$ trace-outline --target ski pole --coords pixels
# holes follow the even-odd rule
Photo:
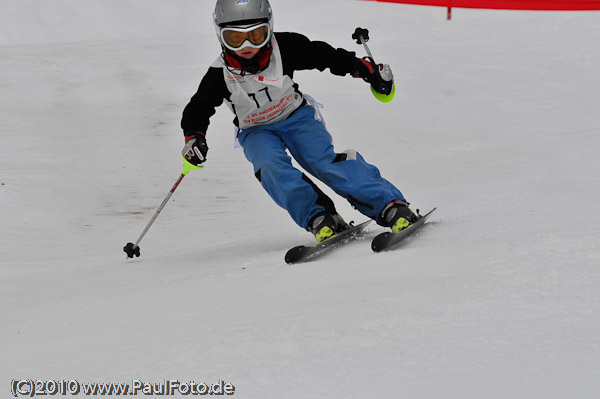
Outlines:
[[[140,251],[139,244],[157,218],[160,213],[167,203],[183,179],[189,172],[191,170],[198,170],[203,168],[203,166],[197,166],[190,163],[183,157],[184,168],[181,174],[161,204],[158,208],[149,222],[135,243],[127,243],[123,249],[126,254],[128,258],[139,257],[140,255]]]
[[[395,85],[391,82],[382,79],[381,75],[379,72],[379,68],[366,42],[369,40],[369,29],[357,27],[352,37],[357,43],[363,45],[368,55],[367,59],[372,64],[374,71],[377,75],[379,81],[377,84],[377,91],[371,84],[371,90],[375,98],[383,102],[390,102],[393,98],[395,94]]]
[[[368,29],[357,27],[352,37],[355,41],[356,40],[358,44],[363,44],[366,51],[370,59],[370,61],[374,63],[374,59],[370,50],[366,43],[369,39],[369,33]]]

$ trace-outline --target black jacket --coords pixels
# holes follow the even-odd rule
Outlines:
[[[293,79],[294,71],[315,69],[322,71],[329,67],[332,74],[342,76],[354,72],[355,66],[358,60],[354,52],[350,52],[343,49],[335,49],[327,43],[319,41],[311,41],[306,37],[297,33],[274,33],[281,53],[283,68],[283,73]],[[223,104],[224,99],[229,101],[231,95],[226,86],[222,68],[210,67],[203,78],[197,91],[183,111],[181,126],[184,131],[199,131],[206,132],[209,124],[209,119],[216,113],[215,108]],[[298,84],[294,86],[298,91]],[[233,121],[237,126],[237,120]]]

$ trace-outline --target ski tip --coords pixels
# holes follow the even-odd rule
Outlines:
[[[312,260],[323,255],[333,249],[338,247],[359,237],[366,226],[370,224],[373,220],[368,220],[357,225],[352,225],[347,229],[339,233],[334,235],[323,241],[309,246],[302,245],[289,249],[285,255],[285,262],[289,264],[305,262]]]
[[[288,264],[292,264],[296,263],[302,258],[307,247],[305,246],[298,246],[293,248],[292,248],[286,253],[285,258],[285,262]]]
[[[386,232],[378,235],[373,239],[371,245],[371,249],[375,252],[382,252],[388,247],[384,244],[387,242],[388,238],[391,233],[390,232]]]
[[[382,252],[394,249],[403,242],[404,239],[410,236],[424,226],[428,218],[437,208],[434,208],[422,216],[417,209],[417,214],[419,215],[418,220],[403,230],[397,233],[385,232],[378,235],[372,240],[371,247],[374,252]]]

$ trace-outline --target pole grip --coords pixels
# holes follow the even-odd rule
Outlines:
[[[184,167],[182,173],[183,175],[187,175],[191,170],[199,170],[203,168],[205,166],[195,165],[191,164],[183,155],[182,158]]]
[[[389,102],[393,99],[395,92],[395,87],[392,80],[391,82],[383,81],[379,72],[379,67],[375,61],[369,48],[366,43],[369,39],[369,31],[365,28],[357,27],[351,38],[356,40],[357,44],[362,44],[367,52],[368,56],[367,58],[372,65],[375,73],[379,81],[375,86],[371,85],[371,89],[374,96],[380,101],[385,102]]]

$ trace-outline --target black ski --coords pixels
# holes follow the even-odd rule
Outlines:
[[[381,252],[395,249],[402,241],[422,228],[428,217],[438,208],[435,208],[421,217],[414,223],[407,228],[397,233],[391,232],[382,233],[376,236],[372,241],[371,247],[374,252]]]
[[[305,262],[314,259],[323,255],[334,249],[339,247],[361,236],[361,232],[373,221],[369,220],[358,225],[349,228],[327,239],[320,243],[310,246],[305,246],[303,245],[292,248],[286,253],[285,258],[286,263],[291,263],[289,264]]]

